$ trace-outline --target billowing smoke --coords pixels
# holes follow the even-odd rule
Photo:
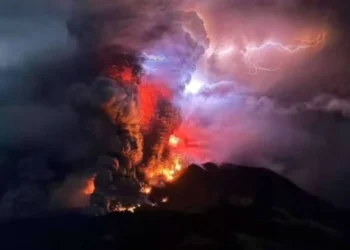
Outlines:
[[[57,208],[85,208],[92,203],[91,212],[99,214],[118,209],[123,204],[134,204],[143,202],[140,191],[145,167],[163,162],[169,156],[167,139],[179,123],[178,112],[172,103],[172,96],[179,95],[189,81],[198,60],[203,54],[209,43],[201,20],[195,12],[186,13],[177,9],[174,4],[137,1],[124,3],[84,1],[71,3],[71,12],[62,23],[67,29],[67,39],[75,41],[76,47],[72,46],[73,53],[50,61],[36,61],[29,67],[21,70],[19,76],[31,83],[25,104],[7,104],[9,108],[4,108],[3,127],[5,138],[1,145],[4,153],[4,171],[7,177],[12,174],[14,180],[2,182],[2,197],[1,208],[5,217],[30,215]],[[42,171],[51,172],[42,179],[34,175],[36,161],[42,162]],[[149,106],[148,100],[150,91],[156,93]],[[22,159],[31,163],[20,169]],[[13,90],[15,95],[20,92],[21,88]],[[14,79],[17,83],[23,79]]]
[[[73,208],[82,208],[90,206],[90,199],[91,195],[95,190],[95,175],[91,174],[87,174],[83,175],[82,174],[76,175],[71,175],[67,176],[62,185],[53,191],[51,198],[50,205],[56,208],[68,208],[66,207]]]

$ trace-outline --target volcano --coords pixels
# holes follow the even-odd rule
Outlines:
[[[1,223],[2,234],[1,249],[76,249],[77,247],[87,249],[124,249],[149,247],[153,249],[232,249],[308,249],[312,248],[323,249],[348,249],[350,245],[348,240],[349,226],[349,213],[337,209],[330,204],[302,190],[286,179],[267,170],[238,166],[224,166],[220,168],[214,164],[205,164],[204,168],[196,165],[190,166],[178,181],[160,190],[154,190],[150,196],[155,200],[167,194],[168,202],[156,207],[142,208],[135,213],[125,212],[96,217],[83,216],[75,213],[50,215],[36,218]]]
[[[78,0],[74,1],[57,1],[64,12],[57,35],[69,39],[69,49],[60,55],[60,49],[42,59],[35,51],[33,59],[6,60],[16,47],[35,47],[13,28],[0,41],[0,51],[7,57],[0,64],[1,89],[0,94],[0,223],[1,232],[0,249],[128,249],[132,248],[179,249],[349,249],[350,214],[332,203],[348,199],[345,191],[331,192],[344,184],[348,173],[350,130],[350,101],[344,79],[348,78],[348,34],[342,11],[327,5],[325,1],[305,1],[257,0],[253,1],[139,0]],[[57,37],[50,32],[50,39],[37,41],[41,45]],[[51,20],[51,15],[45,15],[44,20]]]

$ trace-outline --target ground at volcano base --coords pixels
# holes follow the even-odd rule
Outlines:
[[[105,216],[89,217],[79,214],[69,213],[46,217],[4,222],[0,226],[2,239],[1,249],[102,249],[132,249],[136,248],[167,249],[253,249],[296,249],[350,249],[348,238],[349,230],[349,213],[337,209],[330,204],[319,199],[305,192],[284,178],[272,172],[262,169],[237,167],[233,169],[218,169],[213,165],[207,165],[206,170],[193,165],[184,174],[172,187],[162,191],[167,192],[169,201],[157,207],[139,209],[134,213],[113,213]],[[195,211],[193,203],[182,203],[181,209],[172,206],[171,200],[176,201],[179,197],[176,189],[188,188],[195,184],[200,187],[197,191],[208,186],[199,185],[211,183],[212,174],[218,178],[225,176],[225,180],[237,180],[245,175],[246,181],[233,184],[238,191],[222,193],[217,202],[201,204],[202,208]],[[264,193],[270,189],[264,189],[251,199],[247,198],[254,188],[247,190],[247,186],[254,187],[250,181],[259,181],[258,187],[264,186],[265,181],[272,183],[277,191],[286,194],[284,200],[275,200],[280,196]],[[153,199],[157,198],[161,192],[157,191],[153,195]],[[196,197],[187,200],[196,203]],[[198,178],[196,182],[192,181],[194,177]],[[230,190],[230,185],[225,187]],[[188,192],[189,197],[193,193]],[[215,186],[219,189],[220,185]]]

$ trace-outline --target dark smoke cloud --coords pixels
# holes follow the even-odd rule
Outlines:
[[[146,55],[146,60],[149,55],[164,58],[161,64],[157,66],[157,77],[164,79],[174,88],[178,85],[182,85],[188,81],[198,59],[204,53],[204,49],[208,46],[208,40],[204,28],[204,24],[195,12],[185,12],[181,11],[179,2],[175,1],[137,1],[117,2],[116,1],[93,1],[85,6],[80,4],[75,10],[73,18],[68,23],[68,27],[72,35],[76,37],[78,41],[79,47],[82,51],[90,51],[98,50],[104,47],[109,47],[124,51],[133,51],[142,55]],[[154,65],[148,65],[146,62],[147,70],[154,70]]]
[[[90,196],[93,192],[95,187],[94,186],[94,182],[95,176],[92,174],[85,173],[87,174],[81,175],[83,174],[75,175],[74,174],[67,176],[62,185],[56,189],[54,189],[50,200],[51,206],[57,207],[70,208],[85,208],[89,206],[90,200]]]
[[[130,126],[135,118],[134,96],[111,79],[104,80],[97,78],[100,73],[95,64],[97,58],[87,53],[80,55],[66,24],[71,15],[70,3],[63,1],[45,1],[37,0],[29,2],[5,1],[0,2],[1,11],[0,26],[3,35],[0,40],[0,50],[2,54],[0,66],[1,91],[0,96],[1,107],[0,111],[2,118],[0,123],[2,139],[1,143],[1,181],[0,194],[2,198],[0,205],[4,217],[33,215],[47,211],[52,205],[62,207],[81,207],[89,202],[88,195],[82,192],[93,174],[99,167],[96,163],[99,156],[111,152],[129,152],[124,138],[130,136],[117,131],[116,124],[123,128],[122,123]],[[37,170],[36,165],[38,161],[43,162],[41,170]],[[22,164],[25,160],[35,158],[31,164]],[[110,114],[104,110],[105,106],[109,107]],[[49,177],[45,175],[46,171],[52,173]],[[124,125],[125,131],[132,131]],[[125,119],[118,123],[121,116]],[[114,120],[109,115],[113,116]]]
[[[37,92],[38,90],[38,74],[42,77],[47,73],[44,68],[49,64],[52,64],[71,56],[75,48],[74,41],[70,37],[66,28],[65,21],[69,14],[68,10],[63,3],[65,1],[52,1],[36,0],[28,2],[5,0],[0,2],[0,31],[1,35],[0,44],[0,56],[1,54],[0,69],[1,88],[0,95],[0,103],[14,103],[15,106],[21,103],[31,102],[33,99],[38,100]],[[38,73],[38,68],[42,68],[42,72]],[[55,88],[52,83],[50,88]],[[33,70],[37,71],[34,74]]]
[[[112,1],[95,2],[73,1],[54,1],[52,5],[39,0],[16,5],[9,1],[2,2],[2,11],[14,9],[12,15],[4,15],[0,28],[6,29],[6,35],[2,39],[4,51],[18,51],[1,60],[0,76],[3,82],[0,100],[3,105],[0,111],[3,117],[0,129],[4,139],[0,146],[5,159],[3,163],[4,179],[0,190],[3,197],[2,208],[5,214],[11,216],[22,215],[13,207],[22,207],[21,197],[30,196],[30,192],[25,192],[26,188],[43,190],[45,194],[33,191],[33,210],[23,214],[37,213],[53,205],[61,207],[81,207],[89,202],[88,196],[81,192],[82,188],[91,177],[91,173],[100,173],[96,180],[104,176],[111,176],[105,180],[116,178],[116,171],[128,172],[131,165],[139,163],[142,157],[142,138],[140,134],[138,93],[135,84],[126,84],[109,72],[111,66],[119,70],[126,66],[133,68],[135,76],[141,71],[137,57],[143,57],[147,54],[161,55],[169,59],[157,76],[166,78],[174,89],[182,88],[184,83],[188,81],[198,59],[208,44],[203,24],[195,13],[183,13],[177,11],[178,3],[167,1],[152,2],[146,1],[130,1],[123,3]],[[54,174],[43,182],[28,177],[34,174],[21,174],[35,169],[29,164],[25,171],[20,166],[21,160],[33,156],[46,162],[44,169]],[[111,169],[96,163],[97,159],[106,154],[123,161],[112,163],[121,167]],[[105,188],[99,180],[96,192],[105,195]],[[27,25],[17,29],[16,25],[20,20]],[[181,25],[185,23],[191,34],[184,31]],[[12,183],[7,180],[9,172],[13,179]],[[194,38],[200,40],[200,46],[195,42]]]

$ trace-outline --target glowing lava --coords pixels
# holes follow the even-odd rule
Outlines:
[[[143,193],[147,195],[151,193],[152,189],[150,186],[144,186],[143,188],[142,186],[141,193]]]
[[[124,205],[121,204],[119,204],[115,206],[113,210],[113,212],[125,212],[134,213],[136,209],[140,207],[140,205],[122,206]]]
[[[174,157],[169,157],[169,159],[165,161],[161,164],[155,166],[151,166],[147,168],[146,173],[147,179],[150,185],[158,185],[160,181],[161,182],[171,182],[175,180],[180,176],[183,169],[183,164],[180,156],[172,156]]]
[[[169,145],[173,147],[177,147],[181,141],[180,138],[174,135],[171,135],[169,139]]]

